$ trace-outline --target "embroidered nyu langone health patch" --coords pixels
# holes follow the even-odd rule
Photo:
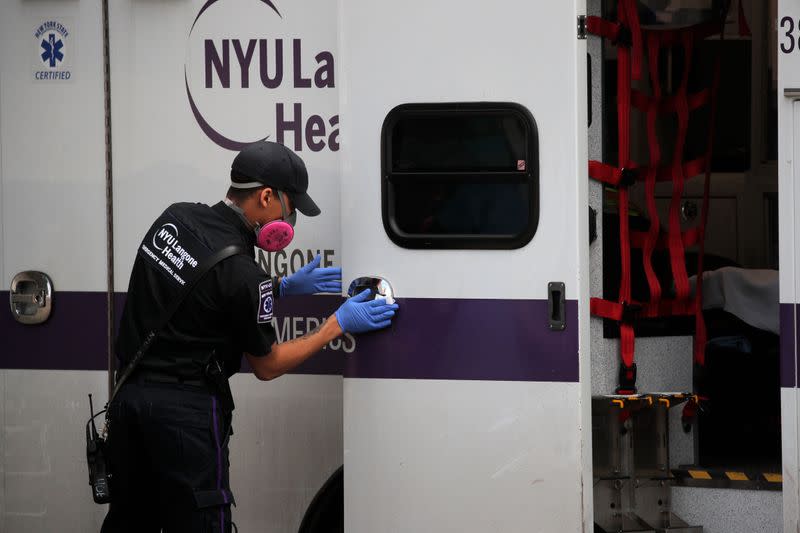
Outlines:
[[[273,316],[273,303],[272,280],[267,280],[259,283],[259,301],[257,321],[259,323],[266,323],[272,320]]]

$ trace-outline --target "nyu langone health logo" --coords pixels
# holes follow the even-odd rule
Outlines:
[[[181,271],[186,263],[195,269],[199,262],[194,258],[192,254],[181,246],[178,239],[179,234],[176,225],[169,223],[165,223],[154,235],[152,241],[153,247],[163,256]]]
[[[34,32],[37,45],[37,52],[42,62],[34,74],[34,79],[39,80],[69,80],[71,76],[71,71],[65,68],[66,44],[70,33],[64,24],[55,20],[48,20],[39,25]]]
[[[339,151],[339,117],[336,113],[336,97],[328,92],[335,87],[334,54],[319,45],[320,35],[303,22],[306,17],[295,17],[288,22],[271,0],[231,1],[207,0],[198,13],[189,32],[187,61],[185,65],[185,84],[189,106],[198,125],[208,138],[223,148],[236,151],[253,142],[265,139],[275,140],[298,151]],[[220,28],[239,27],[235,33]],[[213,15],[203,16],[214,4]],[[299,4],[291,6],[295,10],[304,8]],[[333,108],[333,112],[325,112],[325,107]]]

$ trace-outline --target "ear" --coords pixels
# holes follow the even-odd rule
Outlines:
[[[271,200],[274,195],[273,189],[269,188],[262,189],[258,196],[258,202],[260,207],[266,208],[268,204]]]

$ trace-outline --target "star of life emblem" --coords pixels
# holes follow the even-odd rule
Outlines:
[[[272,288],[272,280],[267,280],[259,283],[259,301],[257,321],[259,323],[266,323],[272,320],[273,316],[273,304],[274,302]]]

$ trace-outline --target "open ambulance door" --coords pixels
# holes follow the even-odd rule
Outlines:
[[[800,92],[800,4],[786,0],[778,0],[777,38],[778,71],[779,207],[781,366],[781,394],[784,531],[797,531],[800,526],[800,485],[798,479],[800,460],[798,453],[798,432],[800,411],[798,407],[797,310],[800,294],[800,255],[800,244],[798,230],[800,226],[800,211],[797,207],[800,196]]]
[[[576,36],[576,17],[585,12],[583,2],[520,3],[506,0],[478,5],[450,0],[391,2],[384,0],[343,0],[340,4],[342,151],[342,240],[345,286],[359,277],[382,277],[392,288],[400,307],[391,329],[358,337],[355,351],[345,360],[344,399],[345,528],[346,532],[405,531],[591,531],[590,404],[588,361],[588,242],[586,154],[586,44]]]

